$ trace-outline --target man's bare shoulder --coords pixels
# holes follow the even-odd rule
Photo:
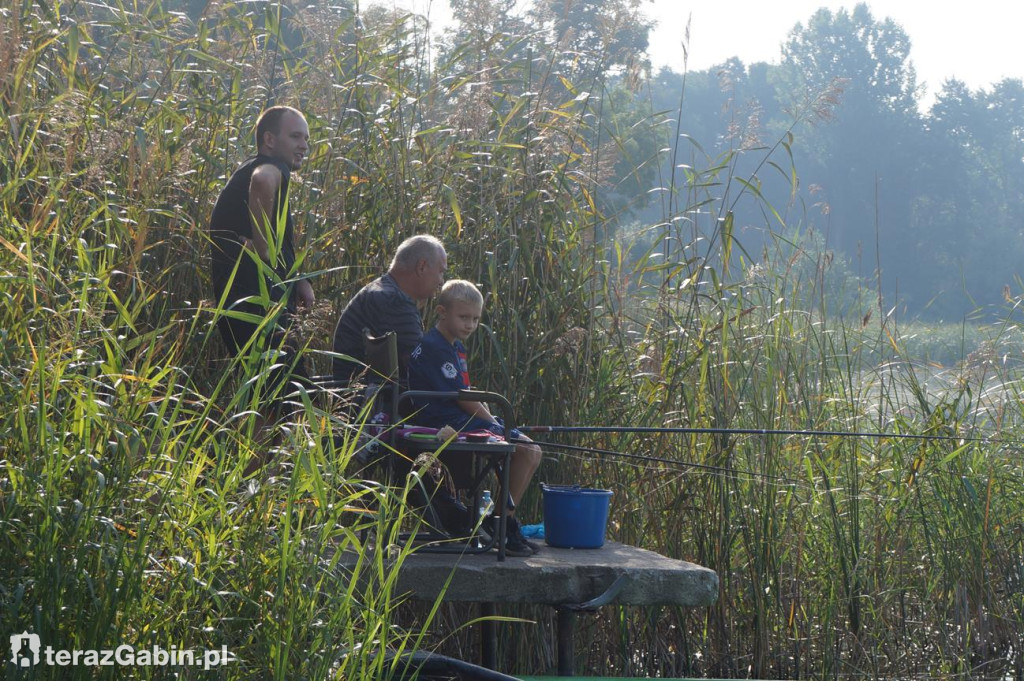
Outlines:
[[[250,187],[254,189],[275,190],[281,185],[283,175],[280,170],[274,164],[266,163],[257,167],[253,172],[250,181]]]

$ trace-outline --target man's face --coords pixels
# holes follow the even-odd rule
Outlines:
[[[293,170],[300,169],[308,149],[309,133],[308,125],[303,116],[287,112],[282,115],[278,132],[265,134],[263,152],[268,155],[287,164]]]
[[[438,258],[420,260],[416,269],[418,289],[416,297],[419,300],[427,300],[440,290],[445,281],[444,277],[447,267],[447,257],[443,251]]]

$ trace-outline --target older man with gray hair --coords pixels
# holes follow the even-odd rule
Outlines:
[[[364,361],[364,328],[376,337],[391,331],[396,332],[400,365],[405,366],[409,356],[423,336],[423,324],[419,304],[424,302],[441,288],[447,266],[447,254],[441,241],[430,235],[415,235],[403,241],[398,248],[387,273],[363,287],[346,306],[340,317],[334,334],[333,351],[351,358],[354,362],[337,357],[333,360],[333,376],[335,381],[344,382],[360,371]]]

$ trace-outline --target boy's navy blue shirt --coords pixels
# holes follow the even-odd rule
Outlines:
[[[425,334],[410,356],[409,367],[409,388],[413,390],[443,391],[447,392],[468,389],[470,384],[465,346],[457,339],[450,344],[435,326]],[[411,419],[415,424],[435,428],[441,428],[447,425],[459,431],[487,430],[496,435],[506,436],[504,424],[498,419],[492,422],[469,414],[462,409],[454,399],[416,400],[417,411]],[[507,434],[513,440],[520,438],[520,432],[513,427]]]
[[[469,381],[465,347],[458,339],[450,344],[435,327],[428,331],[411,354],[409,364],[409,388],[413,390],[454,391],[469,388]],[[417,400],[418,411],[412,418],[419,425],[438,428],[448,425],[458,430],[464,429],[469,421],[476,420],[459,407],[455,400],[447,399]]]
[[[409,386],[411,390],[455,391],[470,388],[465,346],[457,339],[450,344],[436,327],[428,331],[411,355],[409,365]],[[416,404],[418,410],[412,419],[416,424],[429,427],[440,428],[446,425],[460,431],[487,430],[499,435],[505,434],[501,424],[485,420],[467,413],[452,399],[418,400]]]

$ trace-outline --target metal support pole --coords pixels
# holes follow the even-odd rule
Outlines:
[[[574,632],[577,613],[573,610],[566,608],[557,608],[557,637],[558,677],[574,677]]]
[[[480,615],[483,619],[480,623],[481,649],[481,666],[496,671],[497,665],[497,639],[496,624],[493,620],[489,619],[495,615],[495,604],[485,602],[480,604]]]

